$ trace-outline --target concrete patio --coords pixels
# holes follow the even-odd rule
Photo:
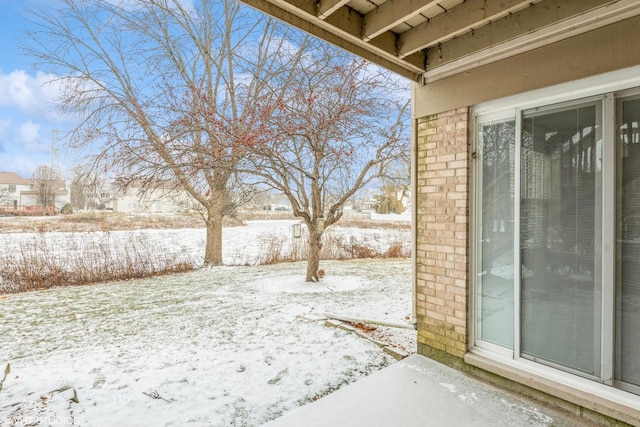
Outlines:
[[[575,418],[568,414],[552,410],[473,378],[459,371],[420,355],[413,355],[368,377],[341,389],[317,401],[294,410],[275,420],[263,425],[267,427],[303,426],[308,427],[357,427],[362,426],[401,427],[476,426],[504,427],[523,426],[582,426],[589,425],[585,420]]]

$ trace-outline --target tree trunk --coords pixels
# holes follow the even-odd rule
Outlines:
[[[209,212],[205,221],[206,225],[206,242],[204,262],[205,265],[222,265],[222,231],[223,215],[219,212]]]
[[[306,277],[306,282],[318,282],[318,274],[320,259],[320,253],[322,245],[321,240],[322,234],[318,233],[314,230],[309,230],[308,247],[307,268]]]

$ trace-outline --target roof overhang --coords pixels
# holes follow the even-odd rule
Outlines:
[[[635,0],[414,0],[242,0],[241,1],[272,16],[417,82],[428,83],[596,29],[640,14],[640,2]]]

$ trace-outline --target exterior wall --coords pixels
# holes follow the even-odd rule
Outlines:
[[[618,426],[640,425],[640,411],[634,403],[619,390],[609,390],[602,396],[602,390],[591,390],[590,380],[565,383],[563,379],[552,379],[535,371],[523,370],[468,351],[472,318],[469,312],[470,284],[469,245],[471,164],[473,157],[470,151],[470,108],[460,108],[416,119],[416,244],[415,303],[418,337],[418,353],[462,370],[499,386],[562,410],[599,425]]]
[[[30,184],[16,184],[16,190],[14,193],[10,193],[9,196],[10,200],[15,200],[19,204],[31,206],[35,206],[37,203],[37,201],[27,197],[21,195],[33,190]],[[13,205],[13,202],[10,204]]]
[[[69,190],[65,188],[64,190],[60,190],[57,194],[56,192],[55,206],[58,211],[67,204],[70,203],[70,194]]]
[[[427,356],[438,359],[453,357],[462,359],[467,349],[468,323],[468,234],[469,212],[469,179],[468,108],[454,110],[417,119],[417,207],[416,212],[417,240],[416,263],[416,315],[418,331],[418,352]]]
[[[151,189],[145,189],[143,194],[141,188],[129,188],[125,194],[116,195],[113,199],[106,203],[106,207],[112,209],[116,212],[125,213],[175,213],[189,210],[193,204],[187,193],[179,190]]]
[[[34,190],[31,183],[25,184],[6,184],[0,183],[0,213],[5,214],[16,214],[20,215],[24,214],[31,215],[35,215],[40,214],[40,204],[38,198],[38,192]],[[56,191],[55,202],[55,208],[59,211],[63,206],[69,202],[69,191],[65,188],[62,181],[62,186]],[[13,188],[14,186],[16,191],[8,192],[8,188]]]
[[[30,183],[25,184],[19,183],[0,183],[0,197],[2,197],[0,200],[0,206],[7,206],[12,207],[15,201],[16,204],[28,204],[29,200],[24,201],[20,200],[24,197],[23,194],[32,191],[32,187]],[[13,191],[9,191],[9,189],[16,189]]]
[[[602,28],[457,75],[425,85],[415,85],[413,111],[416,118],[417,157],[416,162],[416,241],[416,317],[418,329],[418,352],[436,358],[462,358],[466,352],[469,334],[469,247],[468,243],[470,194],[469,189],[469,108],[476,104],[640,64],[640,44],[637,36],[640,32],[640,17],[634,17]]]
[[[38,194],[36,193],[32,190],[27,190],[29,191],[22,192],[19,197],[19,205],[24,206],[34,206],[39,207],[40,205],[38,199]]]
[[[492,382],[605,425],[640,425],[640,399],[622,390],[538,365],[533,362],[505,361],[483,348],[468,350],[473,336],[474,322],[469,308],[472,303],[469,247],[471,216],[471,141],[470,114],[481,102],[483,110],[493,112],[516,105],[522,108],[530,97],[536,97],[536,102],[551,105],[562,91],[572,90],[572,100],[593,95],[594,85],[584,83],[584,79],[595,84],[599,93],[614,91],[629,78],[636,82],[640,58],[638,30],[640,18],[633,18],[601,29],[423,86],[416,85],[414,92],[416,193],[416,225],[415,298],[419,353],[459,368]],[[514,105],[511,98],[519,98]]]
[[[40,207],[39,192],[29,187],[24,187],[29,189],[26,189],[19,191],[17,198],[19,206],[24,207]],[[70,197],[68,189],[61,187],[56,190],[54,200],[55,209],[59,211],[64,205],[70,202]]]
[[[638,16],[577,36],[497,62],[477,68],[416,88],[414,112],[415,117],[421,117],[466,106],[474,105],[495,99],[571,81],[637,65],[640,57],[640,16]]]
[[[0,213],[4,214],[31,215],[36,215],[41,214],[38,189],[36,190],[32,180],[23,178],[17,174],[12,172],[0,172]],[[69,192],[63,179],[59,179],[53,184],[52,188],[55,192],[55,209],[60,210],[69,200]],[[54,208],[49,208],[53,212]]]

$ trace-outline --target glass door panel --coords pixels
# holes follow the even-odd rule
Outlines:
[[[602,122],[601,103],[597,102],[573,107],[524,114],[522,119],[521,148],[521,203],[520,207],[521,289],[521,350],[524,357],[593,376],[600,374],[601,272],[601,176]]]
[[[514,196],[515,174],[515,120],[511,120],[482,123],[478,126],[479,140],[478,154],[480,167],[479,184],[479,205],[482,209],[479,227],[479,260],[477,285],[478,299],[478,339],[511,348],[513,347],[514,304],[514,274],[519,274],[514,269]]]
[[[619,124],[618,165],[617,185],[618,189],[617,199],[618,231],[618,273],[616,315],[616,379],[636,387],[633,391],[640,394],[640,99],[629,99],[618,102]]]

